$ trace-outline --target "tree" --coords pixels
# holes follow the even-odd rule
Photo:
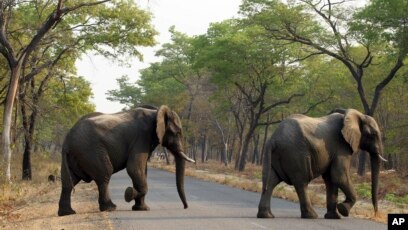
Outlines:
[[[241,7],[241,11],[251,22],[261,26],[268,32],[267,37],[279,41],[286,41],[289,45],[300,44],[310,53],[302,59],[317,55],[325,55],[342,63],[347,69],[355,82],[360,100],[365,114],[373,116],[376,110],[382,92],[404,65],[403,61],[407,56],[408,33],[407,28],[407,14],[406,10],[407,2],[402,0],[392,2],[380,0],[371,1],[366,7],[356,13],[345,7],[345,1],[333,1],[329,0],[321,1],[308,0],[292,1],[289,5],[276,0],[245,0]],[[378,80],[374,88],[367,87],[367,82],[372,83],[372,79],[364,73],[374,65],[383,65],[388,71],[383,78]],[[360,158],[359,175],[364,174],[364,159]],[[375,49],[380,42],[381,44],[386,37],[385,49]],[[357,47],[365,51],[356,56],[353,50]],[[389,68],[390,59],[395,63]],[[362,158],[366,154],[360,154]]]
[[[217,24],[213,24],[209,31],[208,37],[210,46],[206,52],[208,56],[209,69],[213,70],[213,80],[225,94],[225,88],[234,88],[239,98],[236,102],[236,106],[232,110],[237,122],[237,126],[240,131],[241,146],[238,168],[242,172],[245,168],[249,145],[255,134],[257,128],[261,125],[266,125],[261,119],[268,113],[282,106],[288,105],[296,98],[304,96],[306,89],[302,87],[301,71],[297,65],[291,65],[290,61],[293,60],[292,51],[287,47],[263,38],[264,32],[263,27],[243,24],[239,21],[230,20]],[[274,120],[267,123],[275,123],[280,121]]]
[[[127,106],[127,109],[136,107],[138,105],[142,104],[141,99],[142,98],[141,89],[138,87],[133,85],[133,83],[129,82],[129,77],[127,76],[123,76],[117,79],[116,78],[119,88],[120,89],[114,90],[109,90],[107,93],[108,97],[106,98],[111,101],[117,101]]]
[[[68,37],[76,37],[67,46],[81,51],[94,50],[103,55],[112,57],[118,54],[127,54],[141,56],[134,45],[152,45],[155,32],[149,24],[150,15],[139,9],[131,1],[111,1],[112,4],[100,5],[108,1],[73,2],[64,3],[60,0],[55,6],[49,2],[37,1],[24,2],[2,1],[0,11],[0,52],[7,61],[10,69],[10,82],[7,93],[3,121],[4,128],[2,138],[3,151],[6,161],[6,177],[10,181],[10,159],[11,155],[10,142],[10,134],[12,110],[21,75],[27,64],[35,51],[44,52],[51,52],[57,48],[48,44],[58,44],[60,38],[69,35]],[[36,76],[41,70],[50,66],[52,62],[44,62],[31,77]],[[23,26],[31,23],[32,27],[26,27],[22,30],[15,25],[22,21]],[[37,12],[39,17],[34,17],[29,20],[24,21],[28,15],[32,15]],[[17,40],[21,34],[24,39]],[[121,14],[116,13],[121,10]],[[50,33],[51,29],[55,33]],[[23,14],[28,12],[32,14]],[[22,79],[26,81],[31,79]]]

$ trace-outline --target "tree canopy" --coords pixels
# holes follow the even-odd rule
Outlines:
[[[400,100],[405,103],[406,96],[399,94],[407,85],[407,22],[406,1],[400,0],[396,1],[374,0],[358,8],[345,1],[300,0],[296,1],[262,0],[243,0],[240,9],[240,17],[211,24],[206,33],[195,36],[188,36],[170,27],[172,38],[171,42],[163,45],[157,53],[163,59],[142,71],[140,79],[131,86],[139,92],[135,105],[147,103],[167,103],[177,107],[187,125],[189,153],[194,157],[200,151],[203,157],[213,154],[205,146],[217,146],[219,159],[235,159],[236,169],[244,170],[246,160],[259,161],[262,157],[262,151],[258,151],[258,146],[261,148],[274,125],[292,113],[301,113],[317,116],[325,115],[335,108],[356,108],[369,115],[376,117],[384,131],[386,147],[394,155],[402,154],[401,148],[394,148],[406,142],[387,139],[391,136],[395,139],[395,128],[390,129],[390,122],[404,126],[404,119],[396,119],[402,111],[391,105]],[[128,86],[120,88],[116,93],[125,93]]]
[[[76,76],[75,62],[85,53],[92,52],[125,63],[132,57],[142,58],[142,54],[137,50],[141,46],[151,46],[155,44],[154,37],[157,33],[150,23],[151,14],[139,8],[135,2],[130,0],[48,1],[35,0],[31,1],[0,1],[0,60],[8,65],[1,65],[3,76],[9,76],[2,78],[2,93],[4,109],[3,118],[2,147],[6,163],[6,177],[10,180],[11,135],[10,134],[12,125],[17,130],[17,121],[12,124],[13,106],[21,107],[21,117],[24,130],[24,158],[28,163],[35,129],[38,115],[47,116],[41,113],[44,99],[52,92],[51,88],[59,87],[58,83],[64,85],[64,96],[60,95],[64,100],[72,100],[81,96],[75,91],[89,90],[89,84]],[[87,93],[75,104],[61,104],[57,106],[74,106],[69,111],[71,115],[65,119],[77,118],[94,108],[88,104],[91,94]],[[22,103],[15,105],[16,94]],[[23,161],[23,174],[26,166]],[[70,85],[73,91],[68,90]],[[18,146],[16,142],[12,146]]]

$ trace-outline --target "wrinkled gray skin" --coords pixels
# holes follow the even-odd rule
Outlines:
[[[71,193],[74,186],[81,180],[87,182],[96,181],[99,193],[99,206],[101,211],[113,211],[116,207],[109,196],[108,187],[111,175],[125,168],[132,180],[135,193],[134,199],[135,203],[131,210],[149,210],[149,207],[145,204],[144,199],[148,189],[147,184],[147,161],[152,152],[160,142],[165,147],[174,155],[176,164],[176,176],[177,190],[185,208],[188,207],[184,191],[184,178],[185,160],[195,162],[183,153],[182,139],[182,130],[180,120],[176,113],[172,111],[165,106],[161,106],[159,110],[148,106],[144,108],[137,108],[133,110],[114,114],[92,113],[81,118],[68,133],[63,144],[61,172],[62,189],[59,204],[58,216],[62,216],[76,213],[71,206]],[[157,126],[163,127],[159,135]]]
[[[339,219],[341,215],[348,216],[351,208],[356,203],[356,193],[351,183],[350,174],[350,163],[352,155],[360,149],[370,152],[372,177],[372,202],[376,213],[378,209],[377,204],[378,182],[380,160],[384,160],[383,156],[383,145],[381,139],[381,134],[377,124],[374,119],[353,109],[339,110],[332,114],[318,118],[313,118],[302,115],[292,115],[281,123],[268,142],[264,155],[262,180],[263,186],[257,217],[262,218],[274,218],[270,206],[271,194],[276,185],[283,181],[290,185],[294,185],[299,199],[302,218],[317,218],[317,214],[313,209],[307,193],[307,188],[310,181],[322,174],[326,187],[327,211],[324,218],[331,219]],[[346,199],[341,203],[337,203],[338,188],[344,192]]]

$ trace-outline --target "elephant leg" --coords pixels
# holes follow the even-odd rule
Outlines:
[[[99,206],[100,211],[112,211],[116,210],[116,206],[111,200],[108,187],[109,187],[109,183],[111,176],[113,172],[113,167],[111,163],[110,162],[108,155],[106,154],[107,155],[102,155],[101,159],[101,164],[95,164],[95,172],[99,172],[98,173],[94,178],[98,188],[99,196],[98,200]]]
[[[312,207],[311,202],[308,195],[307,190],[307,184],[301,183],[296,183],[295,185],[294,183],[295,189],[299,198],[300,205],[301,211],[301,218],[314,219],[318,217],[318,216]]]
[[[324,217],[324,218],[329,219],[339,219],[341,218],[336,209],[338,196],[338,187],[335,185],[333,183],[330,176],[330,172],[328,171],[321,176],[323,177],[326,187],[326,202],[327,212]]]
[[[127,188],[125,194],[125,198],[127,201],[133,199],[135,200],[135,204],[132,208],[132,210],[137,211],[147,211],[151,209],[145,204],[145,196],[148,190],[147,181],[147,164],[148,154],[135,154],[135,156],[129,158],[127,166],[127,171],[132,180],[133,184],[133,188]]]
[[[62,189],[59,202],[58,216],[62,216],[74,214],[77,213],[72,209],[71,204],[71,194],[74,187],[80,180],[75,175],[71,175],[71,178],[72,184],[69,184],[63,181],[62,184]],[[65,180],[67,179],[66,177]]]
[[[107,181],[96,182],[98,188],[99,194],[98,202],[99,204],[100,211],[112,211],[116,210],[116,206],[117,207],[112,201],[110,197],[109,192],[108,186],[109,184],[109,180]]]
[[[281,181],[281,180],[273,169],[270,169],[270,171],[267,176],[264,176],[267,178],[263,178],[263,184],[262,193],[258,208],[258,212],[257,217],[260,218],[274,218],[274,216],[271,211],[270,205],[271,201],[271,197],[273,190]]]
[[[346,197],[345,201],[341,203],[337,204],[337,208],[340,214],[344,216],[348,216],[351,208],[353,207],[356,202],[356,193],[351,183],[341,183],[339,186],[339,187],[344,193]]]
[[[338,159],[336,163],[331,167],[335,166],[334,170],[332,170],[331,174],[334,184],[338,186],[344,193],[346,197],[345,201],[341,203],[337,204],[337,209],[341,215],[346,216],[348,216],[351,208],[352,208],[356,201],[356,193],[352,185],[351,180],[349,173],[349,160],[344,160]]]

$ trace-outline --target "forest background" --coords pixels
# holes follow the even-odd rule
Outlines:
[[[265,0],[242,0],[238,17],[211,24],[206,33],[191,37],[173,27],[169,29],[172,36],[170,42],[162,45],[156,54],[162,59],[141,71],[138,82],[131,82],[129,76],[117,76],[118,89],[109,91],[107,99],[125,104],[124,111],[145,104],[158,106],[165,104],[177,111],[182,120],[187,153],[200,164],[217,160],[227,168],[243,172],[248,166],[261,164],[266,141],[281,120],[293,113],[301,113],[311,116],[323,116],[336,108],[354,108],[375,117],[382,131],[387,161],[382,168],[395,171],[397,177],[406,178],[408,174],[408,115],[408,70],[407,66],[408,40],[408,2],[404,0],[373,0],[361,7],[354,7],[353,1],[305,0],[291,1]],[[34,0],[30,1],[0,1],[0,102],[4,108],[0,113],[2,120],[2,155],[0,177],[3,190],[11,182],[34,179],[31,158],[50,159],[58,162],[64,136],[78,118],[96,109],[91,102],[92,92],[89,82],[76,73],[75,62],[83,53],[91,52],[126,63],[128,57],[142,57],[138,47],[154,45],[154,38],[157,33],[151,24],[151,14],[132,1],[121,0],[107,1],[52,1]],[[366,153],[355,154],[352,165],[359,175],[366,175]],[[59,167],[50,169],[58,177]]]

